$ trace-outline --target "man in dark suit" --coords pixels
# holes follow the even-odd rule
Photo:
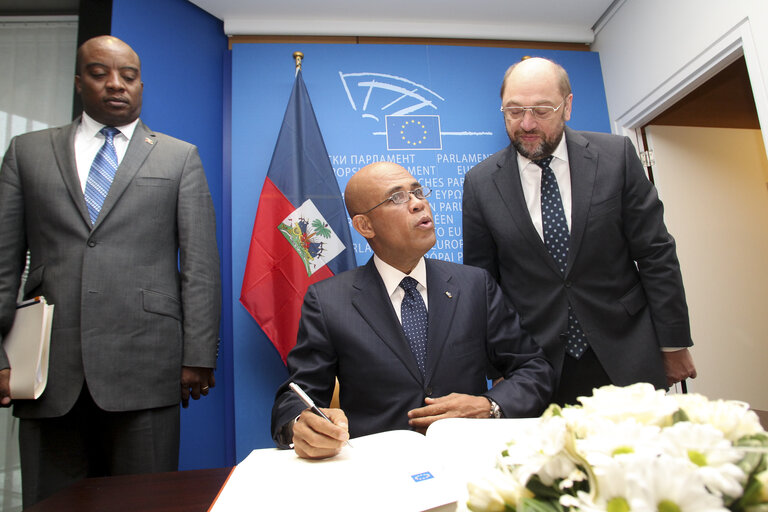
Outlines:
[[[559,380],[555,401],[573,404],[578,396],[590,395],[593,388],[608,384],[626,385],[644,380],[662,388],[697,374],[688,347],[692,345],[687,307],[674,240],[663,223],[663,207],[653,185],[649,182],[632,144],[626,137],[569,130],[564,123],[570,119],[573,97],[566,71],[547,59],[531,58],[512,66],[506,73],[501,93],[505,122],[511,145],[477,165],[465,176],[463,204],[464,263],[487,269],[500,284],[507,299],[520,313],[523,327],[530,331],[555,367]]]
[[[375,256],[364,266],[317,283],[308,289],[303,305],[297,344],[287,357],[289,380],[279,388],[272,414],[272,435],[281,448],[293,443],[299,457],[320,458],[336,455],[348,438],[389,430],[411,428],[422,432],[437,419],[451,417],[519,417],[539,415],[549,402],[554,378],[552,368],[530,336],[520,328],[517,314],[506,306],[501,291],[487,271],[425,258],[424,254],[436,243],[431,208],[425,197],[430,193],[403,166],[383,162],[364,167],[350,179],[344,197],[354,228],[366,238]],[[340,409],[324,409],[332,423],[312,414],[287,386],[292,380],[322,407],[330,405],[336,376],[340,384]],[[506,380],[488,390],[486,370],[491,364]],[[419,326],[427,330],[419,343]]]
[[[220,310],[220,283],[214,209],[196,147],[151,130],[138,119],[143,101],[139,57],[126,43],[107,35],[89,40],[78,49],[76,88],[82,99],[84,114],[70,125],[23,135],[12,139],[0,172],[0,333],[7,334],[14,317],[16,299],[27,252],[31,255],[24,297],[44,296],[55,305],[47,387],[40,399],[14,401],[14,414],[19,417],[23,499],[26,507],[83,477],[177,470],[179,439],[179,406],[208,393],[214,382]],[[4,351],[0,350],[0,402],[5,407],[12,403],[9,388],[10,368]],[[91,177],[109,166],[111,160],[113,180],[99,183],[103,202],[93,200]]]

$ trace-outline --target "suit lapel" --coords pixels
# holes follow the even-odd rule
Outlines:
[[[352,298],[352,304],[362,317],[385,345],[401,360],[403,364],[418,382],[422,383],[422,377],[392,305],[391,300],[387,295],[382,281],[371,257],[354,284],[356,292]]]
[[[429,383],[439,362],[450,333],[456,309],[460,297],[460,290],[452,281],[452,276],[441,271],[433,265],[430,260],[426,258],[428,305],[428,340],[426,378],[426,382]]]
[[[52,141],[53,151],[63,180],[73,202],[77,207],[84,221],[90,229],[91,222],[77,169],[74,151],[74,141],[76,132],[80,122],[79,117],[67,127],[63,127],[53,132],[51,137]]]
[[[566,127],[566,139],[571,177],[572,211],[570,244],[568,254],[567,273],[569,273],[577,256],[583,238],[595,183],[598,156],[588,148],[588,141],[582,136]]]
[[[560,271],[554,259],[549,253],[543,241],[536,230],[527,207],[520,177],[520,173],[517,161],[517,153],[510,144],[504,155],[497,163],[498,167],[493,176],[495,182],[503,203],[509,211],[511,218],[532,248],[539,253],[539,258],[547,263],[555,273],[559,275]]]
[[[128,147],[124,156],[118,167],[112,184],[102,206],[99,216],[94,226],[94,230],[104,220],[134,178],[136,174],[154,147],[156,140],[156,135],[140,120],[136,127]]]

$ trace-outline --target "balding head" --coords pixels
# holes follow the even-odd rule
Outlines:
[[[509,78],[513,73],[535,73],[541,80],[554,82],[563,98],[572,93],[570,81],[567,73],[563,67],[551,60],[538,57],[531,57],[523,60],[509,67],[505,73],[502,84],[500,94],[502,98]]]
[[[368,242],[375,254],[385,262],[408,274],[435,242],[434,226],[430,207],[426,198],[419,198],[411,192],[421,188],[419,182],[402,166],[389,162],[378,162],[362,168],[350,178],[345,191],[345,202],[354,227]],[[393,194],[403,191],[408,192],[406,203],[396,204],[390,200]]]

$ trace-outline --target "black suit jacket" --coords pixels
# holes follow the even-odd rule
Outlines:
[[[572,305],[592,348],[614,384],[624,385],[644,381],[665,388],[666,382],[660,347],[686,347],[692,345],[687,307],[674,240],[665,227],[662,206],[655,188],[648,180],[631,142],[625,137],[598,133],[578,132],[565,128],[572,184],[572,222],[566,274],[562,275],[534,227],[524,199],[515,149],[511,145],[480,163],[467,174],[464,184],[463,213],[464,263],[485,268],[498,280],[508,300],[520,313],[523,325],[544,349],[559,375],[564,355],[568,303]]]
[[[278,391],[272,413],[272,432],[276,442],[278,430],[307,407],[286,387],[289,381],[297,382],[322,408],[329,405],[337,375],[340,383],[340,406],[348,416],[350,435],[354,437],[394,429],[409,429],[407,411],[423,406],[425,397],[440,397],[454,392],[488,396],[498,403],[506,417],[538,416],[549,403],[554,379],[552,368],[535,342],[520,326],[517,314],[507,307],[500,289],[488,273],[479,269],[430,259],[426,260],[428,298],[428,351],[426,376],[422,378],[379,274],[371,258],[368,264],[310,286],[304,300],[297,344],[287,357],[290,378]],[[506,379],[491,390],[487,390],[486,371],[491,363]]]

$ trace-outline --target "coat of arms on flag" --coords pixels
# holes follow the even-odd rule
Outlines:
[[[320,269],[346,248],[331,227],[325,220],[312,201],[308,199],[281,222],[278,228],[301,258],[309,277],[317,270]]]
[[[356,266],[348,219],[341,194],[300,70],[296,77],[261,193],[244,272],[240,300],[275,346],[284,362],[288,353],[295,344],[304,294],[311,284]]]

